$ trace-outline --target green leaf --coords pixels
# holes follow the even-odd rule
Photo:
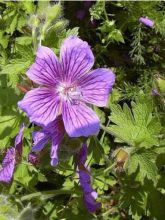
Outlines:
[[[21,60],[14,60],[10,62],[12,63],[8,64],[2,68],[1,74],[9,74],[14,75],[25,72],[25,71],[30,64],[30,61],[28,60],[27,59],[25,63],[24,61],[20,59]]]
[[[119,102],[120,99],[122,95],[120,91],[119,90],[114,88],[112,91],[112,92],[109,97],[108,106],[108,107],[111,106],[111,103],[115,103]]]
[[[70,36],[74,36],[72,35],[77,36],[78,36],[79,31],[79,27],[75,27],[72,29],[67,30],[66,34],[66,38]]]
[[[48,34],[52,31],[53,31],[57,34],[63,31],[66,26],[68,25],[68,21],[63,19],[62,19],[58,21],[49,29]]]
[[[16,115],[12,115],[0,116],[0,147],[3,148],[6,146],[8,146],[10,142],[10,138],[14,137],[17,133],[18,132],[21,121],[20,121],[21,119],[18,114],[14,114]]]
[[[32,38],[29,36],[22,36],[24,37],[19,37],[15,38],[17,44],[24,45],[30,45],[32,42]]]
[[[138,171],[137,176],[138,180],[142,182],[143,183],[146,177],[155,183],[157,182],[157,177],[158,173],[157,173],[156,158],[157,154],[154,151],[150,150],[142,149],[137,151],[136,151],[132,154],[130,154],[130,156],[126,164],[126,168],[128,175],[132,175],[134,173]]]
[[[8,217],[1,214],[0,215],[0,219],[3,220],[8,220]]]
[[[22,32],[22,28],[26,25],[27,21],[27,19],[28,19],[26,15],[24,13],[24,16],[19,15],[17,23],[17,25],[16,29],[21,32]]]
[[[51,22],[59,17],[62,11],[62,7],[61,4],[56,4],[54,5],[50,7],[51,6],[47,7],[46,11],[47,9],[46,13],[47,12],[46,14],[47,18],[46,17],[47,21],[45,22]],[[45,11],[45,8],[44,9]]]
[[[29,165],[25,164],[22,163],[18,165],[14,174],[14,180],[20,183],[26,187],[29,187],[30,183],[30,182],[33,178],[33,176],[29,171],[28,166]]]
[[[153,219],[160,220],[164,219],[165,209],[164,210],[165,199],[165,195],[164,195],[160,192],[149,182],[146,185],[146,192],[148,193],[147,204],[147,209],[151,218]]]
[[[6,49],[8,45],[9,40],[9,36],[7,35],[5,35],[4,31],[0,31],[0,46],[1,44],[3,48]]]
[[[124,186],[121,191],[120,194],[120,198],[119,200],[120,204],[120,208],[125,208],[123,209],[128,210],[129,215],[131,215],[134,220],[141,220],[144,213],[146,209],[146,195],[144,189],[140,186],[134,184],[134,186],[132,183],[132,186],[128,185]]]
[[[93,182],[92,185],[94,188],[95,189],[97,189],[98,194],[103,194],[101,193],[105,190],[107,190],[111,187],[115,186],[115,185],[117,182],[113,176],[109,176],[109,171],[107,175],[105,175],[104,171],[105,169],[103,168],[101,169],[92,169]]]
[[[17,56],[13,59],[11,59],[7,65],[2,65],[1,68],[2,69],[0,73],[8,75],[10,83],[15,87],[19,80],[19,76],[20,74],[24,74],[29,67],[30,65],[33,61],[34,56],[33,55],[32,48],[28,46],[18,45],[17,46]]]
[[[0,219],[3,220],[8,220],[14,218],[12,219],[16,219],[17,215],[18,215],[18,211],[16,205],[11,203],[9,197],[5,195],[1,194],[0,197]]]
[[[102,124],[104,124],[106,119],[105,112],[99,108],[95,106],[94,105],[94,109],[97,114],[99,117]]]
[[[116,137],[116,142],[127,143],[128,145],[135,146],[144,147],[148,148],[154,145],[159,145],[158,136],[161,128],[159,120],[156,116],[153,115],[153,109],[151,101],[152,100],[148,100],[146,96],[146,99],[137,100],[135,104],[132,101],[131,107],[132,105],[132,109],[129,108],[127,104],[124,104],[122,109],[119,105],[116,105],[112,104],[111,107],[112,112],[110,118],[109,116],[110,120],[116,125],[111,124],[109,128],[108,129],[110,133]]]
[[[24,74],[29,66],[30,66],[31,62],[30,60],[26,60],[26,62],[25,62],[22,60],[14,60],[10,62],[14,62],[15,63],[11,63],[6,65],[2,68],[1,74],[7,74],[10,82],[10,85],[13,87],[15,87],[19,81],[19,76],[20,74]]]
[[[22,1],[20,2],[21,6],[19,7],[23,8],[22,7],[27,11],[25,12],[32,13],[33,13],[35,9],[35,4],[34,6],[33,2],[29,1]]]
[[[40,10],[40,14],[42,11],[42,16],[45,16],[45,22],[42,28],[42,31],[41,36],[43,40],[47,38],[46,34],[47,35],[49,35],[53,32],[56,32],[54,33],[58,34],[63,31],[68,23],[67,19],[61,18],[62,11],[63,9],[61,4],[56,4],[52,6],[51,7],[48,3],[50,2],[40,2],[39,5],[41,5]],[[48,5],[45,10],[45,6],[43,9],[44,4],[48,4]]]
[[[120,30],[116,29],[113,30],[113,31],[108,34],[108,40],[115,40],[115,41],[124,43],[124,39],[122,34]]]
[[[157,85],[161,93],[165,94],[165,79],[160,77],[159,76],[156,80]]]
[[[12,106],[15,107],[20,98],[19,93],[15,91],[15,89],[10,87],[6,87],[4,88],[0,88],[1,100],[0,98],[0,113],[3,114],[9,114],[9,115],[13,113],[14,110],[10,107]],[[3,110],[2,107],[5,108],[3,112],[1,110]]]
[[[34,220],[33,209],[34,208],[28,207],[27,207],[23,209],[18,218],[18,220],[30,220],[28,219],[33,220]]]
[[[16,29],[18,20],[18,14],[17,13],[13,16],[9,29],[9,31],[11,34],[11,36]]]
[[[99,163],[101,159],[104,154],[104,150],[102,146],[97,138],[97,137],[94,136],[90,138],[89,151],[89,153],[92,153],[92,157],[96,163]]]

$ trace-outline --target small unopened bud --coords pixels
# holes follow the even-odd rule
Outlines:
[[[116,171],[121,172],[125,171],[124,170],[124,166],[129,157],[129,153],[123,148],[118,148],[120,149],[115,150],[113,154],[114,158],[115,156],[116,164]]]
[[[129,156],[127,151],[123,148],[118,148],[120,149],[115,150],[113,154],[113,155],[115,158],[117,163],[125,162],[128,158],[128,156]]]
[[[147,26],[152,28],[154,25],[154,21],[153,21],[150,19],[146,17],[140,17],[139,20],[139,22]]]

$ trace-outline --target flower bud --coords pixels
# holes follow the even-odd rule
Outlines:
[[[120,149],[115,150],[113,154],[113,155],[115,158],[117,163],[125,162],[128,158],[128,156],[129,156],[127,151],[123,148],[118,148]]]
[[[116,171],[121,172],[123,172],[124,168],[124,166],[127,160],[128,160],[129,154],[126,150],[127,149],[122,148],[118,148],[120,149],[115,150],[113,154],[114,158],[115,156],[116,164]]]
[[[139,22],[147,26],[152,28],[154,25],[154,21],[153,21],[150,19],[146,17],[140,17],[139,20]]]

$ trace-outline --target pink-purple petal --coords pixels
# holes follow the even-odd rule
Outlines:
[[[62,120],[63,119],[59,116],[55,120],[39,131],[33,132],[33,139],[34,143],[33,146],[32,151],[38,151],[42,150],[47,142],[50,141],[52,142],[51,151],[51,156],[50,154],[51,160],[51,164],[52,166],[56,166],[58,163],[58,149],[60,142],[61,142],[64,135],[65,131]]]
[[[51,155],[51,164],[52,166],[56,166],[58,163],[58,150],[60,142],[61,142],[65,132],[64,126],[62,120],[61,116],[60,118],[59,116],[52,125],[52,127],[50,129],[51,134],[52,138]]]
[[[94,63],[94,57],[89,45],[88,44],[87,42],[83,41],[79,38],[75,36],[71,36],[67,38],[62,45],[60,53],[60,59],[64,76],[64,80],[67,80],[67,82],[72,82],[76,80],[79,77],[89,71],[92,67]]]
[[[101,208],[101,203],[96,201],[96,197],[94,195],[93,197],[93,192],[95,192],[94,190],[92,193],[88,193],[84,194],[84,202],[86,206],[90,213],[91,211],[91,213],[95,212]]]
[[[85,102],[93,104],[97,106],[102,107],[106,106],[108,99],[109,93],[110,93],[115,82],[115,76],[113,72],[109,69],[104,68],[100,68],[95,70],[90,73],[83,76],[79,79],[78,84],[80,87],[83,99]]]
[[[89,193],[93,191],[93,189],[91,185],[91,178],[88,170],[86,166],[87,171],[86,169],[86,171],[84,170],[79,170],[80,184],[83,189],[84,193]]]
[[[79,164],[85,164],[85,163],[87,159],[87,155],[88,149],[86,144],[83,144],[81,149],[79,153]]]
[[[51,136],[47,133],[46,133],[42,130],[38,131],[33,132],[32,137],[33,135],[33,144],[32,151],[40,151],[44,148],[45,144],[49,141],[50,137]]]
[[[100,122],[98,117],[94,111],[84,104],[82,103],[75,105],[68,102],[65,102],[64,104],[63,102],[62,113],[64,124],[66,131],[70,137],[78,137],[83,136],[87,137],[88,136],[97,134],[99,130],[100,126]]]
[[[152,28],[154,25],[154,21],[146,17],[140,17],[139,20],[139,22],[147,26]]]
[[[34,122],[40,125],[44,125],[45,126],[47,125],[55,119],[59,113],[59,107],[60,101],[58,95],[55,90],[56,89],[50,88],[36,88],[26,93],[26,94],[23,99],[23,100],[18,102],[18,106],[24,111],[26,112],[29,117],[31,122]]]
[[[87,158],[87,145],[84,143],[81,148],[78,157],[78,169],[80,184],[82,188],[83,192],[84,202],[89,212],[95,212],[99,209],[101,208],[101,203],[100,203],[96,201],[97,197],[98,196],[96,191],[92,188],[91,181],[91,176],[89,168],[85,165]]]
[[[10,147],[12,148],[7,149],[6,155],[2,163],[2,168],[0,170],[0,181],[8,183],[11,181],[13,174],[15,166],[16,160],[16,151],[14,147]]]
[[[24,123],[22,124],[21,124],[19,132],[16,137],[15,140],[15,147],[17,151],[17,152],[21,157],[22,153],[22,144],[23,134],[25,127]]]
[[[60,63],[59,63],[58,59],[54,53],[50,48],[42,46],[40,46],[37,51],[35,63],[31,65],[31,66],[27,72],[27,76],[33,81],[38,84],[43,85],[51,86],[55,86],[58,81],[60,77],[61,71]]]
[[[56,144],[58,143],[54,140],[52,141],[51,152],[51,156],[50,154],[51,160],[51,164],[52,166],[56,166],[58,163],[58,148],[59,144]]]

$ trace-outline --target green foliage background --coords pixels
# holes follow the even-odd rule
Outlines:
[[[12,183],[8,184],[0,183],[0,220],[16,219],[23,220],[43,219],[58,220],[63,219],[70,220],[93,219],[107,220],[132,219],[137,220],[144,219],[163,220],[165,216],[165,121],[164,113],[165,103],[165,3],[161,1],[116,1],[101,1],[91,2],[89,9],[82,2],[16,1],[0,1],[0,129],[0,141],[1,156],[3,160],[5,149],[13,144],[13,140],[19,129],[21,122],[25,122],[26,126],[24,137],[24,146],[22,163],[17,164]],[[37,47],[39,43],[53,49],[57,55],[62,42],[68,35],[77,35],[90,44],[96,59],[94,67],[109,67],[116,73],[117,79],[116,83],[106,108],[94,108],[101,120],[101,130],[97,137],[90,137],[89,142],[89,150],[88,161],[91,167],[94,188],[98,191],[99,196],[98,201],[102,202],[102,208],[98,213],[89,214],[83,204],[82,193],[74,165],[75,147],[72,142],[67,148],[61,149],[59,165],[55,168],[50,166],[49,159],[49,145],[39,155],[41,163],[35,166],[26,161],[32,145],[31,134],[35,126],[29,122],[24,113],[18,109],[17,103],[24,95],[24,90],[32,86],[25,73],[34,60]],[[140,16],[147,16],[154,21],[154,27],[150,28],[138,22]],[[85,10],[85,17],[81,20],[76,17],[79,10]],[[157,96],[152,95],[152,89],[156,88],[158,92]]]

